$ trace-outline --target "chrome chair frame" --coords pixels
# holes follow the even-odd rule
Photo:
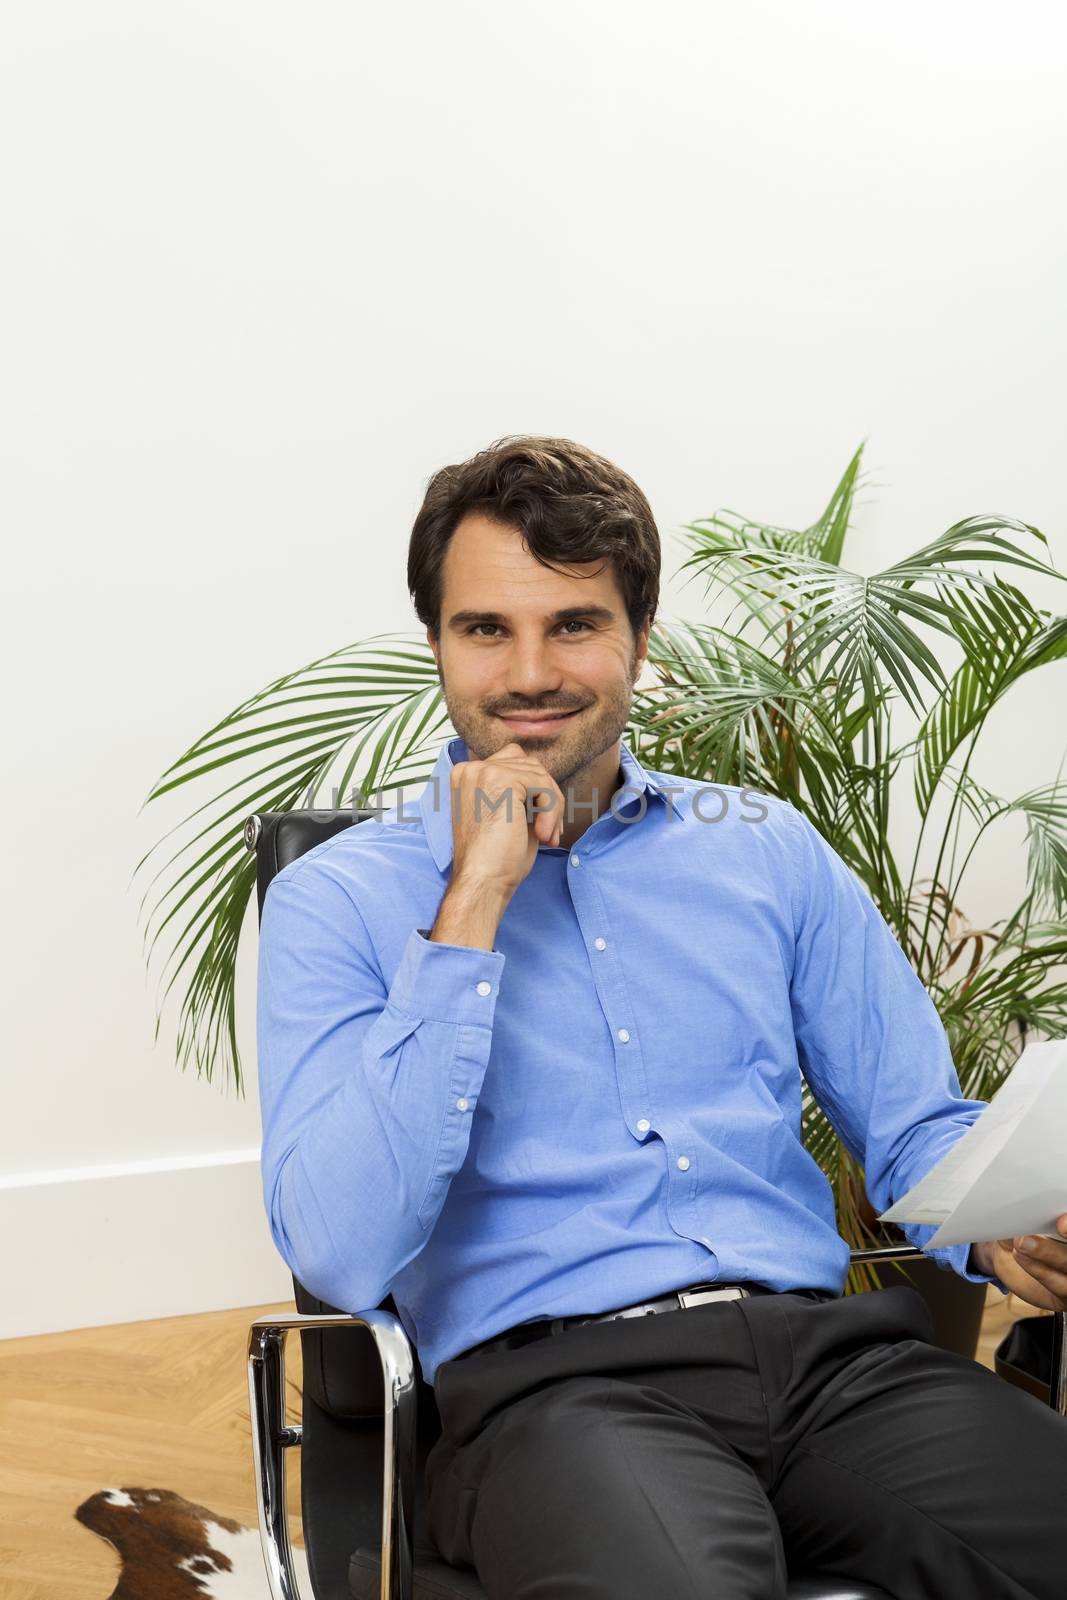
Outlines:
[[[414,1577],[414,1482],[417,1399],[413,1350],[399,1319],[387,1310],[376,1308],[348,1315],[289,1313],[253,1320],[249,1329],[247,1370],[253,1459],[261,1546],[272,1600],[308,1600],[301,1593],[291,1544],[286,1489],[286,1451],[302,1443],[303,1427],[285,1422],[285,1346],[289,1332],[363,1326],[370,1331],[380,1360],[384,1386],[384,1410],[380,1600],[412,1600]],[[1049,1404],[1062,1416],[1067,1417],[1067,1312],[1054,1313]],[[850,1264],[893,1262],[923,1256],[917,1245],[901,1244],[850,1251]],[[256,851],[261,831],[260,817],[252,816],[245,825],[245,843],[250,852]],[[806,1586],[803,1579],[794,1591],[799,1600]]]
[[[363,1326],[371,1332],[380,1359],[384,1383],[384,1457],[383,1462],[381,1600],[411,1600],[414,1565],[413,1539],[414,1451],[417,1414],[413,1351],[403,1327],[393,1314],[376,1308],[359,1314],[333,1316],[292,1313],[254,1320],[250,1326],[247,1364],[252,1447],[261,1545],[272,1600],[302,1600],[294,1562],[289,1527],[286,1481],[286,1450],[302,1443],[302,1427],[285,1422],[285,1340],[291,1331]]]

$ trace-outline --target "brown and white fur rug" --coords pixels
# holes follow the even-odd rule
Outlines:
[[[113,1547],[123,1563],[110,1600],[270,1600],[258,1529],[220,1515],[169,1490],[125,1487],[100,1490],[82,1503],[74,1513],[78,1521]],[[302,1595],[311,1593],[303,1550],[293,1548]]]

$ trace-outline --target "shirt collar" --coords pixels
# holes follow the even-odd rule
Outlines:
[[[430,779],[422,791],[418,803],[431,855],[439,871],[446,872],[452,862],[453,844],[450,798],[451,794],[451,768],[470,757],[463,738],[457,736],[448,740],[442,747],[435,762]],[[620,766],[626,790],[626,799],[618,804],[617,809],[624,811],[646,792],[664,803],[669,803],[680,820],[686,813],[678,794],[667,794],[653,779],[637,759],[625,741],[620,741]]]

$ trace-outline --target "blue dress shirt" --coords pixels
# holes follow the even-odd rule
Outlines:
[[[542,846],[502,917],[493,951],[428,940],[451,870],[450,766],[469,754],[459,737],[443,746],[415,810],[408,799],[321,843],[276,874],[266,895],[260,928],[257,1022],[264,1200],[275,1245],[299,1281],[329,1304],[352,1313],[377,1306],[390,1292],[429,1383],[441,1361],[521,1321],[619,1308],[701,1280],[756,1280],[777,1289],[820,1286],[840,1293],[849,1265],[828,1182],[801,1142],[801,1074],[864,1170],[870,1199],[880,1212],[925,1174],[973,1122],[985,1103],[964,1098],[936,1008],[864,886],[794,806],[750,790],[646,771],[623,741],[620,762],[626,787],[570,849]],[[975,1282],[999,1282],[968,1270],[964,1245],[929,1251],[940,1264]],[[906,1236],[924,1246],[934,1227],[911,1225]]]

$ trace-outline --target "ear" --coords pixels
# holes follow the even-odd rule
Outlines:
[[[634,682],[636,683],[641,674],[647,657],[652,618],[647,618],[636,636],[635,647],[635,661]]]

